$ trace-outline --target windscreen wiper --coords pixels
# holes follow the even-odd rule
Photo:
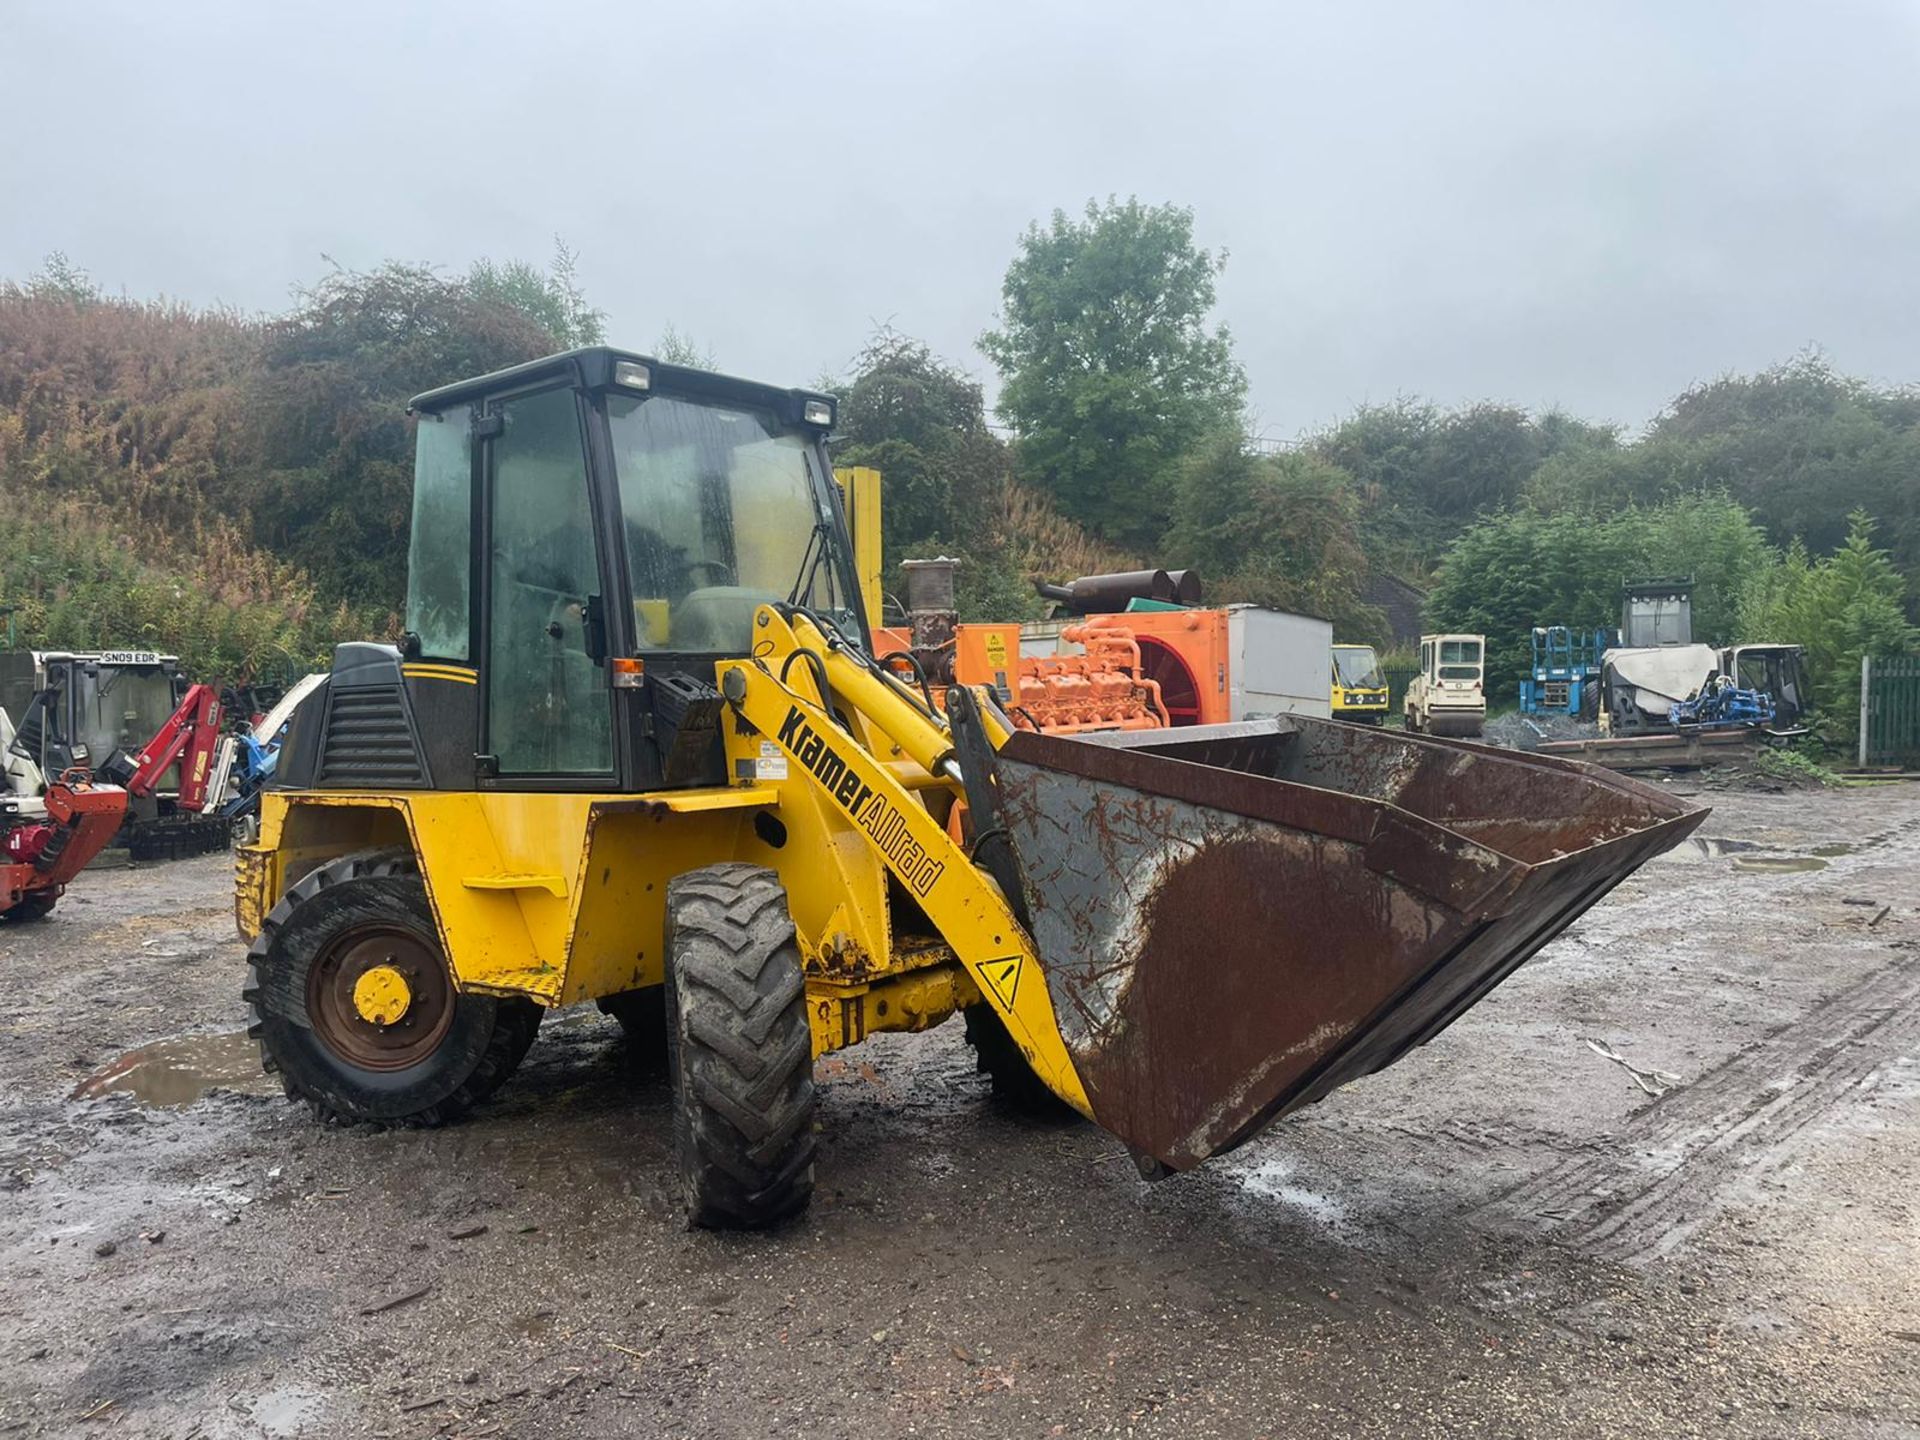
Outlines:
[[[827,554],[832,534],[831,528],[825,519],[817,519],[809,534],[806,546],[801,558],[799,573],[787,598],[788,605],[800,605],[802,595],[810,595],[815,577]]]

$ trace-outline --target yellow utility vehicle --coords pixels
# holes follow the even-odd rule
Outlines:
[[[1376,653],[1372,645],[1334,644],[1332,650],[1330,711],[1333,719],[1377,725],[1385,721],[1389,706],[1389,686],[1381,671]]]
[[[1010,1097],[1068,1105],[1120,1137],[1145,1176],[1188,1168],[1434,1035],[1633,868],[1692,829],[1703,813],[1604,771],[1296,717],[1076,740],[1014,730],[988,689],[948,688],[944,707],[874,662],[864,637],[877,573],[871,471],[856,498],[866,563],[856,556],[826,447],[835,401],[593,347],[420,395],[404,642],[339,646],[328,679],[294,713],[256,842],[238,851],[237,914],[251,945],[245,992],[266,1065],[322,1117],[406,1126],[451,1121],[509,1077],[548,1009],[598,1001],[669,1071],[687,1216],[699,1225],[765,1225],[803,1208],[813,1185],[815,1058],[879,1031],[919,1031],[960,1013],[992,1084]]]

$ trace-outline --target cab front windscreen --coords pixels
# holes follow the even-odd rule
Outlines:
[[[848,562],[836,533],[812,435],[783,425],[770,410],[657,393],[648,397],[613,395],[607,403],[639,649],[653,651],[745,654],[751,649],[752,615],[762,604],[791,601],[818,611],[853,638],[859,635]]]
[[[1477,680],[1481,677],[1482,645],[1478,640],[1446,640],[1440,642],[1438,678],[1442,680],[1459,681]]]
[[[1345,689],[1384,689],[1386,684],[1380,673],[1376,654],[1371,647],[1334,648],[1333,656],[1338,682]]]
[[[174,679],[161,668],[143,667],[102,667],[95,673],[76,676],[73,712],[76,734],[70,738],[87,745],[99,764],[116,748],[135,754],[148,744],[172,715],[176,705]]]

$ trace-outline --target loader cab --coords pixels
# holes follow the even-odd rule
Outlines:
[[[1730,678],[1736,686],[1768,695],[1775,705],[1775,724],[1781,728],[1805,725],[1811,718],[1811,684],[1802,646],[1778,644],[1744,644],[1722,649],[1719,658],[1720,673]]]
[[[642,355],[599,347],[569,352],[416,396],[416,457],[405,632],[397,669],[405,676],[405,714],[395,714],[396,665],[372,647],[343,647],[329,685],[327,738],[289,736],[288,783],[499,789],[635,790],[725,783],[714,662],[752,654],[757,608],[781,601],[808,608],[850,644],[865,647],[866,626],[846,525],[825,445],[837,408],[833,398],[665,364]],[[384,714],[386,749],[356,757],[330,719],[367,726]]]

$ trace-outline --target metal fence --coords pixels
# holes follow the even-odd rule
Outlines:
[[[1872,657],[1862,658],[1860,726],[1858,741],[1858,762],[1861,767],[1897,765],[1904,767],[1920,766],[1920,656]]]
[[[1389,692],[1389,715],[1398,716],[1404,714],[1404,702],[1406,691],[1411,682],[1420,672],[1418,666],[1403,667],[1397,666],[1385,666],[1382,673],[1388,684]]]

